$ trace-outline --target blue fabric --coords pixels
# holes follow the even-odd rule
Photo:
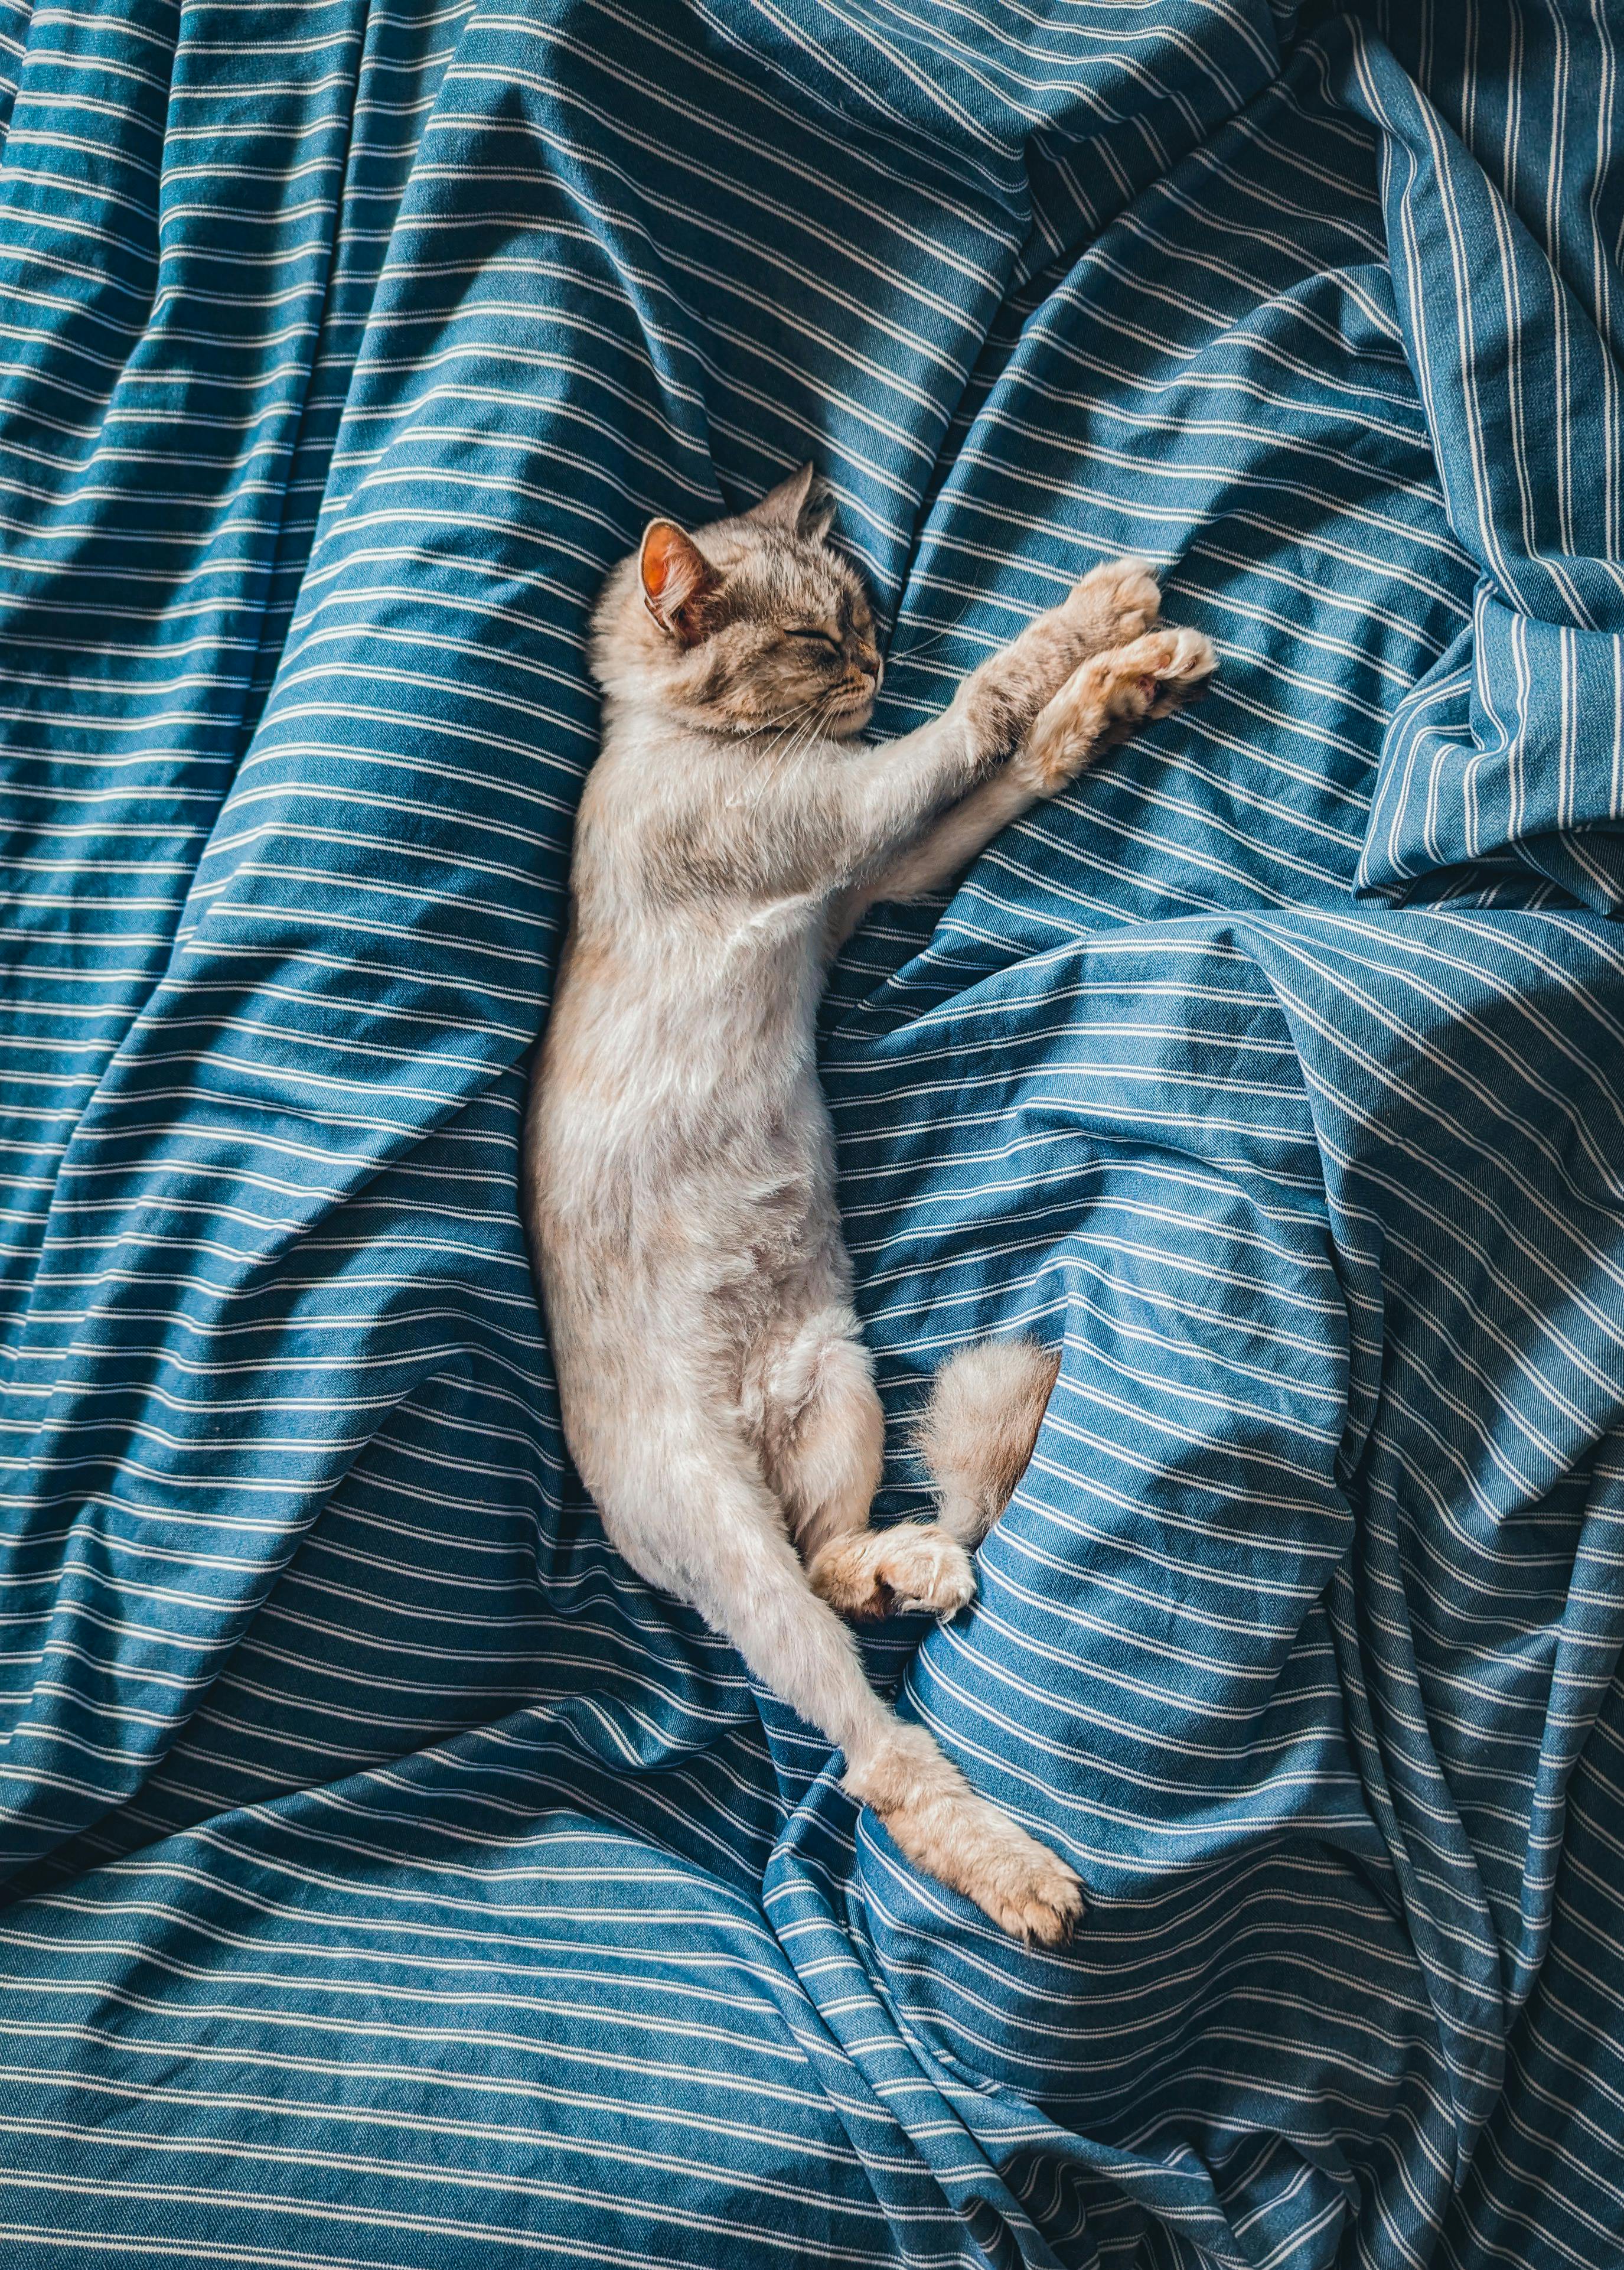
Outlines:
[[[0,2263],[372,2266],[616,2265],[1605,2270],[1624,2254],[1624,961],[1620,22],[1608,0],[1300,7],[1280,0],[556,0],[556,4],[127,0],[34,11],[12,1],[0,185],[0,697],[6,750],[4,1714]],[[872,1657],[976,1779],[1071,1857],[1092,1903],[1072,1951],[1030,1954],[901,1862],[823,1751],[692,1618],[630,1578],[567,1468],[515,1199],[525,1054],[546,1012],[575,797],[595,742],[582,628],[597,582],[655,511],[701,518],[817,456],[891,629],[884,728],[902,728],[1096,560],[1144,552],[1224,657],[1219,687],[991,846],[945,909],[879,909],[834,972],[822,1024],[848,1228],[895,1436],[883,1512],[922,1504],[903,1424],[945,1351],[1023,1324],[1065,1348],[1038,1453],[955,1625],[880,1633]]]

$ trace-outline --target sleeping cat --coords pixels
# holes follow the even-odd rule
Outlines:
[[[844,1616],[907,1611],[952,1615],[975,1594],[970,1549],[1007,1500],[1031,1448],[1057,1364],[1028,1342],[996,1342],[945,1367],[924,1435],[941,1500],[936,1521],[869,1527],[882,1459],[882,1421],[834,1200],[832,1128],[815,1072],[812,1022],[829,956],[872,902],[926,894],[946,883],[1007,820],[1063,788],[1110,738],[1197,693],[1215,664],[1209,642],[1192,631],[1154,628],[1160,594],[1143,562],[1102,566],[966,679],[940,717],[889,744],[862,741],[883,671],[870,604],[855,568],[828,542],[833,509],[808,465],[746,512],[687,533],[660,519],[607,580],[594,619],[590,664],[604,696],[603,749],[586,783],[575,838],[571,926],[525,1131],[531,1223],[569,1450],[617,1548],[649,1583],[691,1603],[771,1688],[844,1752],[846,1787],[873,1808],[902,1852],[1014,1933],[1048,1944],[1064,1940],[1083,1904],[1073,1872],[969,1784],[923,1725],[901,1722],[871,1687]]]

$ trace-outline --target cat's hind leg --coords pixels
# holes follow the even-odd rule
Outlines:
[[[845,1754],[844,1785],[875,1811],[906,1858],[973,1902],[1006,1932],[1042,1946],[1061,1944],[1083,1910],[1082,1889],[1069,1866],[971,1785],[923,1725],[901,1722],[869,1683],[852,1631],[813,1584],[786,1531],[785,1512],[757,1468],[752,1444],[730,1425],[685,1405],[645,1411],[642,1434],[608,1431],[585,1449],[582,1473],[597,1499],[608,1533],[629,1563],[652,1584],[682,1597],[736,1647],[753,1673]]]
[[[939,1524],[908,1522],[877,1530],[869,1526],[871,1504],[879,1484],[884,1447],[883,1413],[856,1317],[844,1304],[830,1304],[803,1318],[761,1365],[760,1436],[768,1478],[786,1510],[793,1538],[816,1592],[847,1616],[874,1617],[896,1613],[953,1614],[973,1599],[976,1584],[968,1554]]]

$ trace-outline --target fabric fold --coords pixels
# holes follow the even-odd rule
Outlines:
[[[1624,978],[1617,901],[1617,28],[1605,6],[1124,0],[1039,10],[999,0],[493,0],[187,7],[7,8],[0,56],[0,2270],[140,2261],[274,2270],[1569,2270],[1606,2260],[1623,2219]],[[819,1034],[859,1299],[891,1427],[880,1520],[925,1510],[908,1425],[942,1358],[989,1332],[1031,1332],[1063,1353],[1038,1450],[953,1624],[865,1632],[868,1662],[985,1789],[1070,1855],[1091,1902],[1072,1947],[1027,1950],[901,1860],[815,1732],[752,1685],[729,1647],[612,1554],[566,1452],[518,1200],[524,1065],[552,983],[575,797],[595,739],[582,634],[597,579],[652,516],[739,503],[815,455],[890,632],[879,729],[904,731],[1097,560],[1137,553],[1222,657],[1209,698],[1138,734],[989,847],[944,905],[878,909],[837,966]]]
[[[1595,253],[1588,305],[1450,126],[1380,43],[1361,36],[1352,47],[1342,84],[1347,101],[1379,130],[1383,212],[1395,301],[1452,525],[1481,568],[1470,639],[1456,644],[1397,706],[1383,742],[1357,882],[1362,892],[1396,901],[1446,889],[1451,872],[1487,869],[1543,876],[1569,900],[1613,915],[1624,909],[1624,391],[1604,321],[1611,261],[1592,204]]]

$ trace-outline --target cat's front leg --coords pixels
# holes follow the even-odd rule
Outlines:
[[[963,826],[949,829],[951,838],[967,844],[960,864],[1000,826],[1047,789],[1001,778],[1049,703],[1078,674],[1079,664],[1114,639],[1120,651],[1160,606],[1160,592],[1149,568],[1138,561],[1116,561],[1085,575],[1062,606],[1032,622],[1010,646],[984,663],[964,681],[946,709],[931,723],[837,768],[823,768],[813,792],[831,862],[847,867],[854,896],[842,891],[831,919],[832,941],[850,927],[847,909],[881,895],[872,881],[944,814],[964,799]],[[803,824],[812,815],[810,798],[801,814]]]
[[[1206,637],[1190,630],[1158,629],[1117,649],[1093,656],[1075,671],[1040,713],[1012,760],[942,813],[922,836],[871,880],[844,894],[832,910],[828,945],[833,952],[851,935],[871,906],[882,901],[908,901],[938,891],[953,881],[1003,828],[1038,802],[1058,793],[1099,754],[1146,718],[1160,716],[1199,694],[1216,666],[1217,655]]]

